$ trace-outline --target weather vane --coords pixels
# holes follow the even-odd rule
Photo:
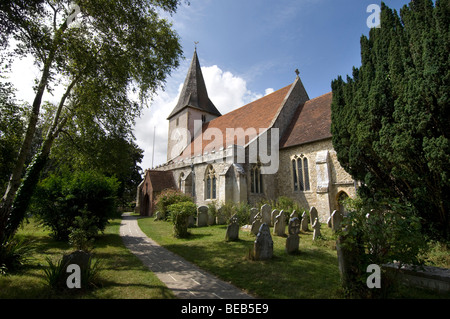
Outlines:
[[[299,70],[297,69],[296,68],[295,72],[297,76],[300,74]]]
[[[197,45],[199,42],[198,41],[194,41],[195,47],[195,49],[197,49]]]

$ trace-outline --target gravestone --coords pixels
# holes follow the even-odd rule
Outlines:
[[[281,212],[276,216],[276,220],[274,225],[274,229],[273,231],[274,235],[279,236],[285,236],[285,230],[286,224],[285,215],[283,210],[281,210]]]
[[[327,220],[327,226],[330,228],[332,228],[332,223],[331,219],[332,221],[332,216],[330,215]]]
[[[155,214],[155,216],[154,220],[157,221],[164,219],[162,218],[163,214],[159,211],[158,210]]]
[[[307,212],[303,212],[301,222],[301,230],[306,232],[307,230],[308,232],[308,217],[306,213]]]
[[[290,216],[290,219],[293,218],[297,217],[298,219],[299,216],[296,210],[293,210],[293,211]]]
[[[197,210],[197,227],[202,227],[207,226],[208,220],[208,207],[206,206],[199,206]]]
[[[333,232],[336,232],[340,230],[341,226],[342,218],[343,218],[341,213],[339,212],[341,211],[334,210],[331,216],[331,227]]]
[[[261,212],[262,222],[268,224],[266,225],[270,225],[271,219],[271,211],[272,209],[270,205],[266,204],[265,204],[261,206]]]
[[[299,238],[300,228],[300,221],[298,217],[294,217],[289,220],[288,231],[288,237],[286,240],[286,252],[289,253],[293,253],[299,250],[300,236]]]
[[[262,224],[262,219],[260,213],[259,213],[254,217],[251,228],[251,233],[254,233],[252,234],[257,235]]]
[[[228,226],[227,225],[226,237],[226,241],[235,241],[239,239],[239,226],[238,219],[236,215],[234,215],[230,218],[230,222]]]
[[[310,224],[313,225],[316,218],[318,218],[318,214],[317,210],[313,205],[310,209],[309,215],[310,217]]]
[[[266,260],[272,258],[273,254],[273,241],[271,236],[269,227],[267,224],[263,223],[260,228],[255,241],[254,244],[253,256],[255,260]]]
[[[276,216],[279,214],[279,210],[275,209],[271,212],[271,222],[270,226],[272,226],[273,227],[275,223]]]
[[[319,239],[317,238],[322,235],[320,231],[321,225],[318,218],[316,218],[312,226],[313,230],[314,230],[313,235],[313,240]]]
[[[259,212],[260,211],[256,208],[252,208],[250,209],[249,222],[250,226],[253,222],[255,217]]]

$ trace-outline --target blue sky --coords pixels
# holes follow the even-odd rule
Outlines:
[[[168,77],[164,90],[159,90],[155,96],[151,105],[136,122],[134,132],[138,146],[144,150],[144,158],[141,164],[143,169],[162,164],[166,161],[166,155],[168,135],[168,122],[166,118],[176,105],[195,47],[194,42],[198,41],[197,50],[209,96],[219,110],[223,114],[240,107],[292,83],[296,77],[295,70],[299,69],[301,79],[311,99],[331,91],[331,81],[341,75],[351,74],[353,66],[360,66],[360,36],[370,33],[366,22],[371,13],[367,13],[368,5],[382,3],[372,0],[190,0],[189,7],[183,0],[175,15],[167,16],[179,36],[184,52],[184,58],[177,69]],[[17,60],[13,65],[11,81],[17,89],[21,98],[31,104],[34,97],[33,87],[35,78],[40,78],[40,72],[34,67],[31,59]],[[410,1],[386,0],[385,4],[397,10]],[[153,131],[157,134],[153,151]],[[53,99],[47,93],[43,99]]]
[[[190,0],[190,7],[183,3],[172,17],[168,16],[180,37],[185,57],[180,66],[168,79],[165,90],[156,96],[153,104],[137,122],[135,132],[139,146],[145,151],[142,168],[149,168],[164,163],[166,158],[168,115],[175,105],[194,51],[194,42],[198,41],[197,50],[210,98],[222,114],[229,112],[269,93],[292,83],[295,78],[295,70],[299,69],[301,79],[311,99],[331,91],[331,81],[341,75],[351,74],[353,66],[360,67],[360,37],[369,33],[367,18],[371,15],[367,11],[368,5],[382,3],[370,0]],[[397,10],[410,1],[386,0],[386,5]],[[156,129],[156,142],[154,156],[152,151],[153,129]]]

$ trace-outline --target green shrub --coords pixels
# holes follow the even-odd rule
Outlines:
[[[164,214],[163,215],[163,216],[167,216],[168,212],[169,212],[168,207],[173,204],[183,202],[192,202],[193,204],[193,200],[191,196],[185,194],[180,191],[171,189],[167,189],[163,191],[156,197],[155,203],[157,210]]]
[[[31,211],[35,213],[45,226],[48,226],[51,230],[53,237],[58,240],[67,240],[71,231],[75,226],[76,217],[82,215],[84,210],[90,211],[89,218],[95,221],[94,225],[101,231],[103,231],[109,219],[115,216],[116,212],[116,197],[119,186],[117,179],[113,177],[107,177],[95,171],[87,172],[76,172],[72,174],[58,175],[51,175],[39,183],[34,196]]]
[[[69,242],[74,248],[78,250],[82,250],[88,252],[93,248],[95,238],[98,234],[99,229],[97,225],[98,223],[98,218],[85,209],[81,211],[81,215],[74,218],[73,226],[69,228],[70,233],[69,236]]]
[[[170,215],[170,218],[174,226],[174,236],[178,238],[185,238],[189,236],[188,227],[188,216],[196,216],[197,207],[193,202],[189,201],[177,203],[171,205],[167,208]]]
[[[358,256],[354,256],[352,282],[343,282],[344,289],[351,295],[359,297],[387,297],[396,286],[391,277],[382,269],[382,280],[381,289],[367,289],[366,285],[367,273],[367,266],[371,264],[382,265],[386,263],[397,262],[401,264],[411,264],[418,265],[424,262],[419,258],[427,248],[427,240],[422,233],[421,224],[416,211],[411,206],[407,206],[398,202],[365,201],[358,199],[347,199],[345,203],[348,214],[342,223],[343,229],[339,233],[342,246]]]

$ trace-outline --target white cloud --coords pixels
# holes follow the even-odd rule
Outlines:
[[[168,91],[159,91],[155,97],[153,103],[149,109],[144,110],[143,115],[136,122],[135,130],[134,131],[139,147],[144,150],[144,156],[141,166],[144,169],[152,167],[153,139],[153,131],[156,130],[155,139],[155,149],[154,153],[153,166],[157,166],[166,162],[167,154],[168,128],[168,116],[175,106],[182,88],[183,82],[172,84],[178,87],[177,93],[168,93]],[[217,65],[207,67],[202,67],[202,71],[209,97],[221,113],[225,114],[264,96],[264,94],[252,92],[247,89],[247,83],[243,78],[234,75],[230,72],[221,70]],[[265,95],[272,93],[274,91],[271,87],[265,90]]]

